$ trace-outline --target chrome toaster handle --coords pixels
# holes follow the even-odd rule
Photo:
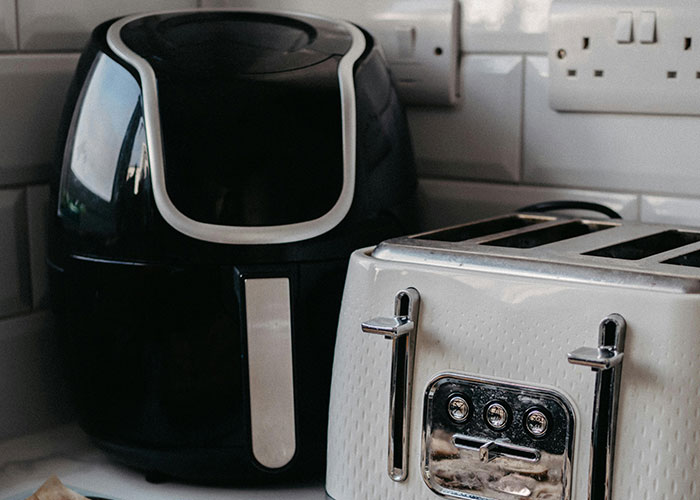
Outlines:
[[[414,288],[408,288],[395,294],[394,316],[389,318],[384,317],[372,319],[362,323],[362,332],[381,335],[392,341],[392,359],[389,412],[389,432],[388,473],[393,481],[402,481],[406,479],[408,471],[408,459],[410,412],[412,388],[412,376],[415,350],[415,340],[420,302],[420,293]]]
[[[530,462],[538,462],[541,456],[539,450],[532,448],[525,447],[512,444],[504,440],[497,440],[484,443],[479,449],[479,457],[481,461],[488,463],[499,457],[503,457]]]
[[[612,500],[612,493],[615,439],[624,346],[626,331],[626,322],[620,314],[611,314],[602,321],[599,328],[599,348],[582,347],[568,354],[568,361],[573,364],[586,366],[597,372],[593,416],[591,446],[591,458],[589,474],[589,500]]]

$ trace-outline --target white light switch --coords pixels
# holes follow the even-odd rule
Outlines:
[[[398,55],[402,58],[406,58],[414,56],[415,52],[416,30],[415,26],[400,26],[396,28],[396,32],[398,45]]]
[[[633,19],[632,12],[621,12],[618,14],[615,32],[615,38],[618,43],[631,43],[633,40]]]
[[[656,13],[648,11],[641,12],[639,28],[639,38],[641,43],[656,43]]]

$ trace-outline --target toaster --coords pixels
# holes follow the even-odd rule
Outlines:
[[[558,499],[603,500],[700,498],[700,232],[662,225],[526,213],[518,213],[421,234],[391,239],[352,254],[347,275],[337,337],[332,383],[328,435],[327,494],[335,500],[461,498],[475,500]]]
[[[111,457],[144,471],[191,481],[242,483],[322,476],[325,465],[327,410],[334,339],[347,264],[351,251],[410,231],[412,195],[416,180],[406,120],[379,46],[363,29],[346,22],[301,14],[233,9],[195,10],[140,14],[109,21],[96,28],[80,60],[66,104],[53,185],[54,216],[49,253],[53,306],[68,379],[80,425]]]

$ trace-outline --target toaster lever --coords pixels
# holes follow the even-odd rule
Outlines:
[[[490,441],[485,443],[479,447],[479,457],[481,462],[488,463],[499,457],[504,457],[528,461],[529,462],[538,462],[540,458],[540,452],[535,449],[514,445],[502,439],[498,441]]]
[[[611,500],[612,492],[615,440],[623,355],[626,332],[626,322],[620,314],[611,314],[602,321],[599,328],[599,348],[582,347],[568,354],[568,361],[573,364],[591,367],[596,373],[596,382],[591,440],[591,458],[589,474],[589,489],[588,500]]]
[[[597,348],[581,347],[568,354],[568,359],[571,364],[586,366],[590,367],[594,370],[607,370],[621,363],[624,353],[619,352],[613,348],[606,346]]]
[[[362,332],[383,335],[385,338],[390,339],[399,338],[409,334],[414,328],[414,322],[405,316],[390,317],[392,318],[382,317],[376,318],[362,323]]]
[[[420,301],[420,293],[414,288],[406,288],[395,295],[393,317],[376,318],[362,323],[362,332],[381,335],[392,341],[392,361],[390,391],[389,421],[388,475],[395,481],[405,481],[408,471],[408,458],[410,417],[415,341]]]

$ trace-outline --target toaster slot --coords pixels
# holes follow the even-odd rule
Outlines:
[[[414,237],[415,239],[450,242],[458,242],[513,230],[553,220],[554,219],[543,217],[536,217],[517,215],[513,215],[504,217],[471,224],[467,224],[431,233],[419,235]]]
[[[700,268],[700,250],[696,250],[696,251],[681,255],[668,260],[661,262],[663,263],[683,266]]]
[[[585,253],[584,255],[588,255],[618,259],[631,260],[639,260],[657,254],[700,241],[700,233],[688,232],[676,230],[668,230],[662,232],[599,249]]]
[[[586,222],[582,221],[573,221],[567,223],[551,226],[545,228],[526,231],[499,239],[488,241],[481,244],[485,245],[492,246],[528,249],[584,235],[618,226],[615,224]]]

